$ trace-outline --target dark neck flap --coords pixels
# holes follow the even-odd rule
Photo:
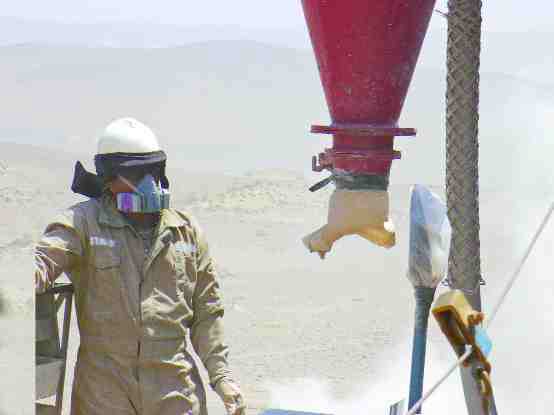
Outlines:
[[[73,181],[71,186],[71,190],[76,193],[86,196],[90,198],[96,198],[101,196],[103,188],[103,183],[100,177],[94,174],[87,171],[81,163],[82,162],[77,161],[75,165]]]

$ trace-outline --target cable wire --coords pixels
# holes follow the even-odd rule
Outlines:
[[[500,308],[506,299],[508,294],[513,286],[515,282],[520,275],[524,265],[539,238],[549,221],[554,211],[554,202],[553,202],[547,212],[541,224],[532,239],[522,259],[519,263],[517,268],[504,289],[499,299],[493,308],[489,318],[486,320],[485,325],[486,328],[490,327]],[[472,346],[467,346],[466,351],[429,390],[429,391],[424,394],[420,400],[413,405],[405,415],[414,415],[421,406],[454,371],[469,358],[473,350]]]
[[[422,405],[449,376],[470,356],[474,348],[470,345],[466,347],[465,352],[448,370],[421,398],[421,399],[414,404],[405,415],[414,415],[417,411]]]
[[[525,263],[533,249],[536,243],[542,232],[546,226],[551,216],[554,211],[554,203],[552,203],[547,213],[538,229],[533,238],[517,268],[504,289],[498,301],[493,308],[488,319],[485,322],[485,327],[488,328],[492,323],[512,287],[519,276],[522,269]]]

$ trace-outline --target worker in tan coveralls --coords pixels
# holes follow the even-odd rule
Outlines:
[[[228,348],[223,341],[223,307],[218,283],[206,241],[198,225],[190,215],[168,208],[169,196],[165,167],[166,157],[152,131],[141,123],[128,117],[110,123],[98,140],[98,152],[95,158],[97,175],[86,172],[78,161],[72,189],[77,192],[89,196],[90,200],[74,205],[48,225],[36,249],[37,270],[35,274],[37,292],[43,292],[64,271],[74,284],[77,315],[81,340],[75,372],[72,396],[71,415],[198,415],[207,413],[205,390],[192,357],[186,348],[189,336],[192,347],[208,371],[210,385],[222,399],[229,415],[243,415],[245,407],[239,387],[232,378],[227,361]]]

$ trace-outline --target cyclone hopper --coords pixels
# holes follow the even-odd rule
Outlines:
[[[316,251],[323,257],[335,241],[344,235],[357,234],[383,247],[392,247],[395,243],[394,225],[388,219],[388,184],[392,160],[400,158],[400,152],[394,149],[394,136],[415,136],[415,128],[400,128],[398,121],[434,7],[435,0],[353,0],[346,2],[323,0],[303,0],[302,4],[331,119],[331,125],[312,125],[311,132],[333,135],[333,145],[312,160],[313,171],[329,170],[337,187],[330,201],[328,223],[303,239],[305,244],[311,251]]]

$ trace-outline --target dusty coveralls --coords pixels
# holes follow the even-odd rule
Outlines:
[[[47,287],[62,271],[66,272],[74,285],[77,314],[81,340],[75,371],[71,415],[94,415],[119,414],[163,415],[207,414],[205,392],[191,354],[186,350],[189,332],[193,348],[207,369],[211,386],[229,374],[227,359],[228,348],[223,342],[223,306],[212,260],[200,229],[189,215],[170,209],[162,210],[150,252],[146,252],[142,239],[116,209],[111,197],[106,194],[101,198],[90,200],[73,206],[47,227],[38,248],[54,261],[49,263],[48,281],[42,279],[37,282],[38,292]]]

